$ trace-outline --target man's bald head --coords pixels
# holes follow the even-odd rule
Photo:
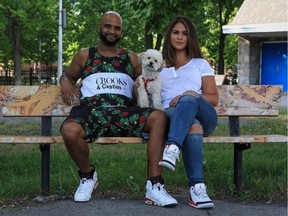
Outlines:
[[[105,20],[107,17],[113,15],[111,16],[116,16],[120,18],[121,23],[122,25],[122,18],[120,14],[114,11],[109,11],[105,13],[104,13],[101,20],[102,23],[104,19]]]

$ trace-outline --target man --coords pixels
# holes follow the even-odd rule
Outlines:
[[[78,94],[77,90],[74,88],[74,84],[81,78],[80,98],[81,104],[72,108],[71,113],[63,123],[61,127],[61,132],[67,149],[71,157],[79,168],[80,184],[74,195],[75,202],[85,202],[90,200],[93,189],[97,187],[98,181],[97,174],[94,167],[89,164],[89,148],[87,143],[96,139],[101,136],[143,136],[144,133],[149,133],[149,137],[147,147],[147,153],[150,171],[146,186],[146,203],[161,206],[177,206],[177,201],[168,194],[163,186],[163,180],[161,174],[161,167],[157,164],[161,158],[163,149],[167,122],[167,118],[162,111],[149,108],[141,108],[137,106],[132,106],[134,81],[141,73],[141,66],[138,62],[138,56],[134,53],[116,47],[121,38],[122,28],[122,18],[118,13],[111,11],[104,14],[98,27],[98,31],[100,35],[100,42],[98,46],[82,50],[74,56],[70,66],[67,70],[61,77],[60,81],[63,101],[69,105],[74,96]]]

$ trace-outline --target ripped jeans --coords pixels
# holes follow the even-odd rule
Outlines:
[[[180,97],[180,98],[176,106],[168,108],[165,111],[166,115],[170,118],[170,127],[168,136],[166,144],[173,144],[177,145],[182,152],[183,162],[185,167],[188,180],[189,187],[193,186],[198,183],[203,183],[204,181],[202,171],[203,151],[203,137],[208,136],[213,132],[217,124],[217,115],[215,110],[213,106],[205,99],[201,96],[197,97],[190,95],[184,95]],[[194,124],[200,124],[202,128],[202,132],[189,132],[191,127]]]

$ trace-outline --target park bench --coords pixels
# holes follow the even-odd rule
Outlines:
[[[274,117],[278,116],[280,102],[282,91],[282,86],[260,85],[219,85],[217,87],[220,96],[218,106],[215,108],[219,117],[225,117],[229,119],[229,127],[230,133],[225,136],[212,136],[203,138],[205,144],[234,144],[234,183],[237,191],[240,191],[242,186],[242,154],[243,150],[249,149],[252,143],[287,143],[287,135],[281,135],[266,134],[260,135],[240,135],[240,117]],[[0,101],[1,111],[0,118],[11,117],[27,117],[32,118],[37,117],[41,117],[41,134],[37,136],[26,135],[28,136],[6,135],[4,134],[0,135],[0,143],[23,144],[39,144],[42,155],[41,170],[41,195],[45,196],[50,194],[50,146],[56,144],[63,144],[62,136],[52,136],[52,121],[53,117],[66,117],[72,107],[66,105],[62,102],[60,86],[42,86],[0,86]],[[112,144],[127,143],[127,144],[146,143],[141,138],[133,137],[102,137],[93,142],[97,144]],[[73,105],[79,104],[77,99]]]

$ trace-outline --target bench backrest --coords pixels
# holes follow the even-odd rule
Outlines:
[[[220,85],[217,86],[219,94],[219,102],[217,107],[215,108],[219,116],[277,116],[278,114],[282,90],[282,86],[272,85]],[[70,111],[71,107],[66,105],[62,102],[61,95],[60,86],[43,86],[0,86],[0,100],[1,116],[59,116],[67,116]],[[79,104],[79,101],[76,97],[74,105]]]

